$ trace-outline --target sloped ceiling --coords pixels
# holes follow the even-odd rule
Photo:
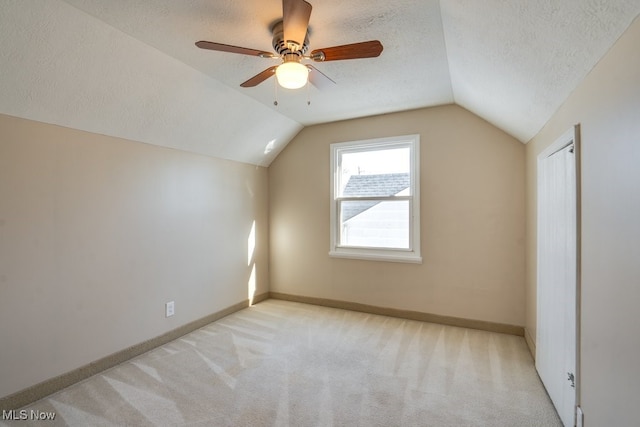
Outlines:
[[[361,0],[311,0],[310,49],[377,39],[385,46],[379,58],[321,63],[314,65],[338,84],[327,89],[277,90],[272,79],[247,90],[238,84],[277,62],[273,60],[197,49],[193,42],[205,40],[271,51],[271,25],[282,16],[281,0],[0,0],[0,113],[76,128],[258,165],[269,165],[280,150],[306,125],[451,103],[459,104],[525,143],[535,135],[572,91],[640,13],[639,0]]]

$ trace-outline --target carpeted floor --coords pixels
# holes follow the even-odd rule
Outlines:
[[[55,421],[14,421],[0,425],[145,426],[416,426],[558,426],[562,425],[535,371],[532,358],[523,338],[514,336],[386,317],[271,299],[231,315],[161,347],[21,409],[56,413]]]

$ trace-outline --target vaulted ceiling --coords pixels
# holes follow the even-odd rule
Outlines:
[[[320,91],[313,86],[295,91],[277,89],[272,78],[254,88],[240,88],[240,83],[277,62],[269,59],[198,49],[193,43],[201,39],[272,52],[270,26],[283,15],[281,0],[2,0],[0,11],[0,113],[260,165],[268,165],[280,150],[306,125],[452,103],[459,104],[525,143],[532,138],[640,13],[640,0],[313,0],[309,34],[311,49],[377,39],[385,46],[379,58],[317,63],[316,67],[337,83]]]

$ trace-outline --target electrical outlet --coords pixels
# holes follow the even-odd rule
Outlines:
[[[174,301],[170,301],[165,304],[165,316],[168,317],[173,316],[175,313],[175,305]]]

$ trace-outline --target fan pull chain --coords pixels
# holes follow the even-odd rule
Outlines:
[[[276,79],[274,79],[274,101],[273,105],[277,107],[278,105],[278,84]]]
[[[310,96],[310,84],[308,80],[307,81],[306,85],[307,93],[307,104],[309,107],[311,103]]]

